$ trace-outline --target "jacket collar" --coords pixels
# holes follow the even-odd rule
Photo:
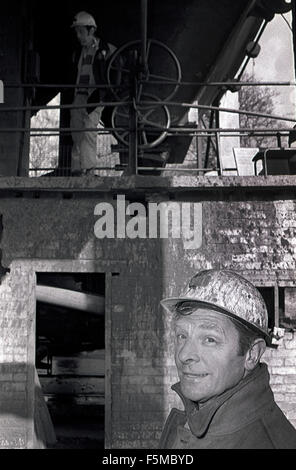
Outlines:
[[[269,374],[266,364],[262,363],[257,366],[255,370],[239,382],[236,386],[220,395],[211,399],[200,408],[197,403],[185,398],[181,391],[180,382],[174,385],[172,389],[179,395],[183,402],[189,427],[192,433],[197,437],[202,437],[206,432],[216,434],[222,434],[232,432],[240,428],[255,419],[259,409],[266,405],[274,397],[269,385]]]

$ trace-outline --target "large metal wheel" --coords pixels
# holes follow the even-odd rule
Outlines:
[[[137,74],[137,78],[140,82],[137,88],[137,94],[136,98],[139,102],[143,93],[144,95],[151,94],[155,95],[162,101],[170,100],[176,92],[179,86],[181,79],[181,69],[180,64],[176,56],[170,48],[161,42],[153,39],[147,39],[146,56],[143,61],[142,54],[142,42],[138,40],[127,43],[117,50],[112,57],[109,63],[107,71],[107,80],[116,99],[120,100],[129,92],[133,77]],[[117,87],[118,71],[120,74],[120,87]],[[163,84],[158,84],[151,83],[152,81],[163,82]]]
[[[170,114],[168,108],[164,105],[157,102],[159,99],[152,95],[142,93],[141,98],[141,102],[132,104],[137,114],[138,130],[137,128],[138,142],[138,146],[139,150],[144,150],[154,148],[164,141],[167,135],[167,130],[170,126]],[[131,117],[131,107],[128,95],[120,100],[123,101],[129,101],[129,104],[115,107],[112,114],[112,125],[116,138],[122,143],[127,146],[129,145],[129,136],[131,131],[130,127]],[[126,128],[126,130],[122,130],[116,131],[116,128]]]

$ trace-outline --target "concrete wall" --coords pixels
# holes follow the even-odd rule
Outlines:
[[[0,28],[0,40],[1,44],[0,65],[0,78],[4,84],[4,104],[0,107],[16,107],[24,105],[24,92],[19,88],[10,88],[9,85],[17,85],[23,82],[24,78],[24,60],[27,48],[24,24],[29,28],[28,18],[26,18],[24,5],[13,0],[1,5]],[[17,132],[1,132],[0,155],[0,176],[18,175],[18,169],[22,172],[22,166],[28,166],[28,150],[22,161],[22,143],[24,138],[24,134]],[[25,121],[24,113],[12,111],[6,112],[0,112],[0,128],[11,129],[24,127]]]
[[[21,198],[2,198],[0,205],[3,227],[1,245],[3,266],[11,270],[3,277],[0,289],[0,321],[3,333],[0,340],[1,377],[0,382],[0,439],[0,447],[21,447],[34,446],[34,432],[32,422],[34,402],[34,388],[32,374],[34,367],[35,317],[35,296],[36,272],[44,271],[61,272],[107,272],[106,326],[107,332],[106,446],[116,448],[152,448],[156,446],[166,416],[172,404],[179,404],[169,388],[177,379],[173,362],[172,347],[167,329],[168,320],[161,312],[159,301],[162,297],[178,294],[190,276],[200,269],[215,267],[231,268],[243,274],[258,285],[283,285],[296,286],[295,253],[295,233],[296,227],[295,200],[280,192],[271,196],[259,191],[235,199],[219,192],[191,194],[187,201],[202,203],[203,211],[202,225],[203,233],[202,246],[194,249],[184,249],[184,239],[99,240],[94,236],[93,226],[98,217],[94,216],[94,207],[99,202],[108,200],[110,193],[82,195],[77,193],[72,199],[65,199],[53,192],[42,193],[38,200],[27,195]],[[266,353],[264,359],[269,365],[271,380],[277,402],[295,426],[296,390],[296,341],[291,332],[287,332],[281,346]],[[165,197],[156,193],[153,198]]]

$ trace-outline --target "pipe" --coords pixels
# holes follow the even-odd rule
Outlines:
[[[142,63],[144,70],[144,72],[147,72],[148,68],[147,57],[147,15],[148,9],[147,4],[147,0],[141,0],[141,49]]]
[[[276,82],[272,81],[273,82],[264,82],[260,81],[256,82],[237,81],[217,82],[185,82],[169,81],[165,81],[149,80],[149,85],[167,85],[178,84],[181,86],[215,86],[213,87],[222,86],[296,86],[296,82],[284,82],[280,81]],[[147,80],[138,80],[142,83],[147,83]]]
[[[50,105],[32,106],[28,106],[10,107],[6,106],[4,107],[0,106],[0,112],[7,112],[28,111],[26,110],[35,111],[39,111],[43,109],[49,110],[60,109],[72,109],[91,108],[99,106],[105,106],[103,107],[112,106],[110,107],[119,106],[126,106],[132,103],[128,101],[117,102],[113,101],[114,102],[104,102],[87,104],[79,105]]]
[[[259,41],[269,21],[265,20],[255,40],[254,45],[252,50],[255,48]],[[243,64],[242,68],[239,72],[238,76],[238,80],[240,79],[244,72],[251,58],[250,54],[246,59],[244,64]]]
[[[72,290],[53,287],[41,285],[36,285],[36,297],[37,301],[48,303],[50,304],[64,307],[88,312],[93,313],[100,315],[104,315],[105,309],[105,297],[103,296],[88,294],[81,292],[77,292]]]
[[[211,82],[202,82],[198,81],[190,82],[185,81],[165,80],[157,81],[159,80],[149,80],[149,84],[168,85],[177,84],[181,86],[236,86],[296,86],[296,82],[286,81],[275,81],[261,82],[263,81],[250,82],[242,81],[242,82],[235,80],[231,81]],[[65,84],[5,84],[5,88],[77,88],[77,84],[73,85]],[[89,85],[85,84],[87,85],[83,85],[84,88],[111,88],[111,85]],[[123,85],[112,85],[112,88],[119,87]],[[147,80],[139,80],[139,82],[147,83]]]
[[[163,101],[145,101],[145,105],[170,106],[186,108],[192,108],[208,110],[212,110],[231,113],[236,114],[240,114],[249,116],[262,117],[295,123],[296,119],[276,115],[254,112],[243,110],[239,110],[232,108],[225,108],[217,106],[197,105],[190,103],[169,102]],[[102,106],[125,106],[133,103],[130,101],[114,103],[116,102],[100,103],[93,103],[89,105],[62,105],[38,107],[39,106],[17,107],[4,107],[6,108],[0,107],[0,111],[5,112],[13,112],[30,110],[51,109],[75,109],[91,107]],[[142,104],[140,101],[136,106]]]
[[[162,105],[180,107],[192,108],[210,110],[220,111],[227,112],[235,114],[240,114],[273,119],[286,121],[291,122],[296,122],[296,119],[288,118],[286,117],[269,114],[254,112],[243,110],[239,110],[232,108],[225,108],[217,106],[197,105],[186,103],[171,102],[169,103],[165,101],[157,101],[156,105]],[[145,105],[155,105],[155,101],[145,101]]]
[[[208,131],[204,130],[195,130],[193,133],[192,127],[174,127],[168,128],[159,126],[156,131],[164,131],[170,134],[188,134],[192,133],[192,135],[198,134],[207,135],[207,134],[223,132],[228,133],[235,132],[236,130],[240,133],[250,133],[250,135],[255,135],[256,132],[263,133],[275,134],[275,135],[279,132],[278,128],[236,128],[213,128]],[[0,133],[27,132],[29,130],[32,132],[39,132],[43,131],[45,132],[49,130],[48,128],[34,128],[30,129],[26,128],[0,128]],[[51,130],[54,132],[63,132],[67,133],[87,131],[100,133],[99,128],[85,128],[81,129],[61,128],[52,128]],[[128,131],[130,127],[120,128],[104,128],[104,132],[108,130],[111,132],[118,131]],[[155,128],[147,127],[145,129],[146,132],[150,132],[156,134]],[[292,128],[281,128],[280,132],[290,132]]]
[[[5,88],[59,88],[77,88],[77,84],[53,84],[27,83],[21,84],[5,83]],[[111,88],[110,84],[106,85],[97,85],[83,84],[83,88],[99,88],[97,89]],[[121,85],[112,85],[112,88],[116,88],[121,87]]]

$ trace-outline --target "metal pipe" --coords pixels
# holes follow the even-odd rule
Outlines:
[[[5,88],[53,88],[57,89],[62,88],[77,88],[77,84],[58,84],[30,83],[23,83],[19,84],[9,83],[5,83]],[[112,84],[112,87],[108,83],[108,85],[101,84],[103,85],[91,84],[83,84],[83,88],[96,88],[101,89],[108,88],[118,88],[122,86],[123,85],[120,85]]]
[[[117,106],[126,106],[130,104],[130,101],[124,101],[118,102],[112,101],[114,102],[103,102],[87,104],[79,105],[50,105],[32,106],[28,106],[10,107],[6,106],[4,107],[0,106],[0,112],[7,112],[30,111],[39,111],[43,109],[45,110],[64,109],[72,109],[91,108],[101,106],[107,107],[110,106],[112,107]]]
[[[286,82],[259,82],[261,81],[254,82],[250,82],[242,81],[242,82],[234,80],[235,81],[219,82],[178,82],[174,80],[170,80],[166,81],[164,80],[160,81],[154,80],[149,80],[149,84],[154,85],[170,85],[177,84],[181,86],[215,86],[213,87],[222,86],[263,86],[296,86],[296,82],[290,82],[292,81]],[[142,83],[147,83],[147,80],[138,80]]]
[[[269,135],[275,137],[280,132],[282,136],[289,136],[291,129],[273,130],[269,128],[263,129],[261,128],[257,130],[253,128],[251,129],[244,130],[239,130],[233,129],[233,135],[230,128],[227,134],[222,133],[227,129],[220,129],[221,137],[238,137],[242,134],[247,134],[251,136],[264,136]],[[190,128],[176,128],[175,131],[177,133],[182,130],[186,132],[186,135],[195,136],[202,138],[207,138],[213,136],[215,136],[215,132],[212,133],[212,129],[207,130],[205,129],[199,129],[193,130]],[[32,127],[31,132],[31,137],[59,137],[59,132],[49,132],[48,128],[37,128],[33,129]],[[98,134],[103,135],[112,135],[114,131],[120,130],[121,131],[126,131],[130,129],[126,128],[105,128],[102,130],[95,128]],[[19,131],[19,129],[9,129],[8,127],[7,131]],[[20,131],[25,131],[31,129],[23,127]],[[87,130],[85,128],[79,130],[78,128],[77,132],[81,132]],[[2,132],[6,132],[6,128],[2,128]],[[161,128],[160,130],[169,130],[166,128]],[[152,130],[148,128],[144,130]],[[214,131],[219,131],[219,128]]]
[[[149,82],[149,84],[154,85],[163,85],[165,86],[170,85],[177,84],[181,86],[211,86],[215,87],[220,86],[296,86],[296,81],[263,81],[249,82],[236,80],[230,81],[213,82],[189,81],[163,80],[160,81],[156,80],[145,80],[143,79],[138,81],[141,83],[145,83]],[[74,85],[70,84],[5,84],[5,88],[13,89],[16,88],[53,88],[57,89],[68,88],[77,88],[77,84]],[[117,88],[121,87],[123,85],[87,85],[83,85],[84,88],[96,88],[100,89]]]
[[[211,145],[213,146],[215,153],[217,153],[215,146],[212,139],[210,135],[208,133],[207,140],[206,152],[205,161],[205,166],[207,166],[209,158],[209,154]],[[214,111],[212,110],[210,115],[209,128],[210,129],[212,128],[214,120]],[[206,127],[202,116],[201,119],[201,120],[204,126],[205,127]],[[196,137],[198,138],[199,136],[197,135]],[[213,135],[215,135],[214,133]]]
[[[256,132],[269,133],[278,134],[279,130],[278,128],[240,128],[242,129],[236,128],[211,128],[209,132],[211,133],[211,132],[215,133],[224,132],[229,133],[237,131],[239,133],[243,132],[247,132],[251,135]],[[159,128],[159,130],[166,130],[168,134],[169,133],[181,133],[192,132],[192,128],[172,128],[168,129],[164,127],[163,128]],[[280,131],[283,132],[290,132],[292,128],[282,128]],[[205,134],[208,132],[204,130],[201,131],[197,130],[193,132],[197,132],[199,134]],[[146,128],[146,131],[153,130],[153,129]]]
[[[255,48],[259,41],[268,23],[268,22],[266,19],[262,26],[260,30],[259,31],[258,36],[256,37],[253,49]],[[251,58],[251,56],[248,56],[245,61],[245,62],[242,67],[243,68],[239,71],[238,80],[242,76]]]
[[[249,116],[262,117],[295,123],[296,119],[275,115],[255,112],[244,110],[239,110],[232,108],[225,108],[216,106],[198,105],[190,103],[171,102],[163,101],[145,101],[145,105],[158,105],[156,106],[162,105],[186,108],[192,108],[208,110],[212,110],[231,113],[236,114],[240,114]],[[123,102],[116,102],[94,103],[87,105],[69,105],[37,106],[9,107],[0,107],[0,111],[5,112],[11,112],[32,110],[51,109],[76,109],[93,107],[102,106],[126,106],[131,104],[131,101],[125,101]],[[137,102],[135,106],[143,104],[141,102]]]
[[[138,118],[136,110],[134,106],[131,106],[130,115],[130,126],[129,139],[129,143],[128,150],[129,148],[128,157],[128,172],[131,176],[137,174],[137,169],[138,147]]]
[[[68,128],[26,128],[22,127],[24,128],[0,128],[0,133],[13,132],[25,132],[29,131],[34,132],[39,132],[43,131],[45,132],[51,130],[52,132],[56,132],[58,133],[62,132],[69,133],[78,132],[89,131],[96,132],[100,133],[100,130],[97,128],[74,128],[76,129]],[[125,128],[104,128],[104,131],[108,131],[112,132],[117,131],[125,131],[129,129],[124,127]]]
[[[46,168],[48,167],[42,168],[44,167],[38,168],[29,168],[30,173],[31,172],[44,171],[53,171],[57,169],[62,170],[71,170],[71,168],[69,167],[63,167],[63,168],[56,166],[58,167],[52,167]],[[112,167],[100,167],[92,168],[96,171],[103,170],[107,170],[122,171],[122,168],[118,170],[116,167],[116,166]]]
[[[149,167],[139,167],[140,170],[146,170],[173,171],[179,171],[190,172],[195,171],[200,172],[213,171],[217,171],[217,168],[203,168],[205,167],[199,168],[185,168],[179,167],[175,168]],[[59,167],[54,167],[50,168],[30,168],[29,170],[30,172],[47,171],[53,171],[57,169]],[[105,170],[116,171],[122,171],[123,169],[121,168],[118,170],[114,167],[97,167],[99,168],[94,168],[95,171]],[[59,168],[59,169],[65,170],[69,170],[71,168]]]
[[[269,114],[254,112],[243,110],[239,110],[232,108],[225,108],[217,106],[198,105],[187,103],[170,102],[162,101],[157,101],[157,105],[162,105],[178,107],[202,109],[219,111],[232,113],[235,114],[240,114],[273,119],[286,121],[291,122],[296,122],[296,119],[288,118],[286,117]],[[146,100],[144,105],[150,105],[155,104],[155,100],[154,102]]]
[[[145,73],[148,69],[147,58],[147,15],[148,11],[147,4],[147,0],[141,0],[141,55],[142,63]]]
[[[221,175],[222,175],[222,165],[220,159],[221,153],[220,134],[221,133],[216,133],[215,139],[216,141],[216,147],[217,151],[216,152],[217,158],[218,174]],[[217,105],[218,106],[214,106],[219,109],[217,110],[215,110],[215,122],[218,127],[220,127],[220,114],[218,110],[220,109],[219,102],[216,101]]]
[[[293,42],[293,46],[294,64],[294,76],[295,78],[296,70],[296,1],[294,0],[292,0],[292,26]]]
[[[157,131],[164,131],[168,134],[176,135],[180,134],[190,134],[195,135],[195,133],[200,134],[203,136],[207,136],[207,134],[224,132],[227,133],[231,133],[237,131],[233,128],[213,128],[209,131],[203,130],[197,130],[192,133],[192,128],[188,127],[176,128],[170,128],[158,126]],[[275,135],[279,132],[279,128],[243,128],[241,129],[237,129],[238,133],[248,133],[251,135],[256,135],[256,132],[263,133],[271,134],[275,134]],[[0,128],[0,133],[6,132],[10,133],[15,132],[26,132],[29,130],[34,133],[43,131],[45,132],[49,131],[49,128],[34,128],[30,129],[22,127],[24,128]],[[82,128],[78,129],[64,128],[51,128],[50,130],[57,133],[64,132],[78,132],[89,131],[96,132],[100,133],[100,129],[96,128]],[[109,130],[112,134],[115,131],[127,131],[130,129],[127,127],[119,127],[117,128],[104,128],[105,133]],[[146,127],[144,131],[151,132],[155,132],[155,128]],[[282,133],[286,132],[290,132],[292,128],[283,128],[280,130]]]
[[[157,167],[139,167],[140,170],[149,171],[149,170],[166,171],[172,171],[172,172],[176,171],[185,172],[193,172],[195,171],[199,172],[214,171],[218,171],[217,168],[185,168],[179,167],[175,168]]]

